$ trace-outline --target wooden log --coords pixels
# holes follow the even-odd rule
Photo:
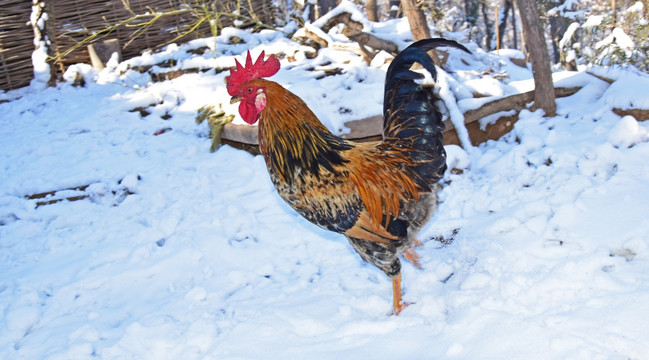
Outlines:
[[[322,31],[329,32],[332,28],[341,23],[342,23],[358,32],[362,31],[363,27],[362,23],[351,19],[352,14],[346,12],[342,12],[337,15],[330,18],[325,24],[321,26]]]
[[[495,140],[512,130],[515,123],[518,119],[518,113],[534,100],[534,91],[513,95],[496,99],[483,105],[477,109],[467,111],[464,115],[465,122],[472,144],[477,145],[490,139]],[[344,124],[350,129],[349,133],[342,135],[343,138],[360,142],[382,140],[383,115],[377,115],[362,119],[350,121]],[[224,126],[222,137],[225,143],[241,148],[238,144],[245,146],[257,146],[257,126],[229,124]],[[452,144],[461,145],[454,127],[450,120],[445,120],[444,145]],[[512,110],[516,113],[504,115],[492,123],[487,125],[483,128],[478,120],[490,115]],[[572,88],[555,88],[555,97],[564,97],[572,95],[581,89],[579,86]]]
[[[343,31],[343,35],[347,36],[350,40],[355,41],[362,46],[367,46],[377,50],[383,50],[390,53],[395,54],[398,52],[398,47],[394,42],[376,37],[375,35],[368,33],[362,31],[363,27],[361,23],[356,21],[351,18],[352,14],[347,12],[343,12],[329,19],[321,28],[325,33],[335,26],[341,23],[346,25]]]
[[[315,32],[305,28],[305,29],[304,33],[306,37],[322,47],[328,47],[330,42],[326,39],[325,39]]]
[[[258,131],[257,126],[241,125],[229,123],[224,126],[221,135],[224,140],[228,140],[245,144],[256,145],[258,144]]]
[[[350,40],[355,41],[362,46],[367,46],[376,50],[383,50],[389,53],[396,54],[398,51],[398,46],[394,43],[390,41],[381,39],[369,33],[363,32],[357,32],[343,31],[343,35],[347,36]],[[350,28],[346,28],[346,30]]]
[[[350,139],[358,139],[371,138],[377,136],[382,137],[383,116],[381,115],[374,116],[362,119],[350,121],[344,124],[349,128],[350,132],[342,136],[343,138]]]
[[[586,71],[586,73],[590,75],[608,83],[608,84],[612,84],[615,80],[592,72],[590,71]]]
[[[319,27],[312,30],[305,26],[304,31],[304,36],[312,41],[318,45],[322,47],[328,47],[337,50],[349,52],[357,54],[362,56],[366,55],[359,48],[350,43],[346,43],[336,42],[327,37],[323,37],[327,34],[319,34],[320,30]]]
[[[526,107],[527,104],[534,101],[535,91],[534,90],[527,92],[513,95],[502,98],[486,103],[477,109],[467,111],[464,115],[466,124],[496,113],[503,111],[514,110],[519,111]],[[555,97],[564,97],[572,95],[581,89],[581,87],[575,87],[573,88],[555,88]]]
[[[88,45],[88,51],[90,56],[91,64],[96,70],[100,71],[105,68],[106,64],[110,59],[112,57],[113,53],[117,53],[118,58],[117,61],[120,62],[122,61],[120,44],[118,39],[108,39]]]
[[[478,121],[475,121],[465,124],[473,147],[489,140],[496,140],[508,133],[513,129],[515,123],[518,119],[518,111],[515,114],[498,118],[495,122],[489,124],[483,129]],[[449,145],[451,144],[461,146],[461,142],[454,127],[449,121],[445,121],[446,128],[443,134],[444,138],[444,145]]]
[[[626,109],[614,108],[612,111],[617,115],[621,117],[623,117],[629,115],[633,116],[637,121],[645,121],[649,120],[649,109]]]

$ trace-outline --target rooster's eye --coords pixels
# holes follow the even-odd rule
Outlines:
[[[248,93],[252,93],[253,92],[253,88],[251,87],[250,87],[247,89]]]

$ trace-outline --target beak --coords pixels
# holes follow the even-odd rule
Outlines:
[[[241,99],[241,97],[237,96],[232,96],[230,102],[230,104],[233,104],[239,102]]]

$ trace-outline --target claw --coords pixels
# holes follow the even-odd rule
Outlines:
[[[397,306],[395,306],[390,314],[392,316],[397,316],[407,307],[413,303],[409,302],[403,302],[403,301]]]

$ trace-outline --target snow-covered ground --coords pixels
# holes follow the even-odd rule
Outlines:
[[[301,96],[331,130],[344,133],[344,121],[380,114],[385,64],[366,65],[358,55],[326,49],[310,60],[304,54],[310,50],[277,32],[250,33],[227,28],[223,35],[113,65],[98,74],[82,64],[72,68],[65,78],[72,80],[77,72],[86,78],[85,87],[75,87],[69,82],[41,90],[34,87],[0,94],[0,135],[0,359],[577,359],[647,359],[649,345],[649,123],[613,114],[613,107],[648,106],[649,76],[629,70],[590,69],[616,81],[610,84],[584,72],[556,72],[557,82],[584,87],[575,95],[557,100],[558,116],[549,118],[523,110],[513,131],[500,140],[469,149],[449,146],[449,164],[464,171],[446,174],[438,211],[421,233],[423,271],[404,264],[405,299],[413,303],[398,317],[388,316],[391,306],[391,282],[382,272],[362,262],[342,236],[319,229],[296,214],[276,195],[261,158],[226,146],[211,154],[207,126],[195,124],[194,117],[199,106],[213,104],[235,113],[225,89],[226,68],[247,51],[283,54],[282,69],[273,79]],[[514,66],[506,57],[482,52],[470,44],[474,57],[451,52],[450,71],[439,75],[447,95],[459,100],[462,109],[473,107],[472,92],[500,96],[530,90],[531,71]],[[173,69],[201,68],[208,71],[187,74],[169,81],[151,83],[151,75],[128,69],[159,63],[173,58]],[[372,29],[377,35],[397,32],[400,45],[408,42],[407,26],[399,20]],[[81,196],[81,200],[37,206],[41,200],[25,196],[59,190],[44,200]],[[324,68],[341,67],[343,73],[317,80]],[[211,49],[199,56],[187,51],[205,46]],[[246,43],[230,45],[229,38],[236,35]],[[154,66],[152,73],[168,71]],[[138,107],[151,113],[143,117]]]

